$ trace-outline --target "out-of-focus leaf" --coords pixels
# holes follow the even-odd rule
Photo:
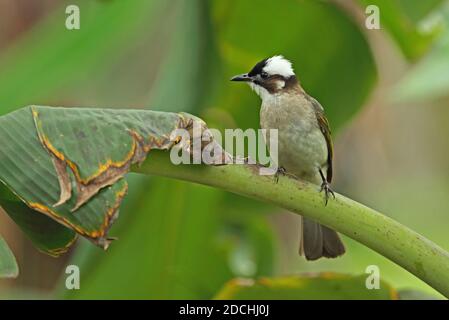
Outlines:
[[[137,30],[142,29],[147,21],[154,13],[158,12],[157,8],[162,2],[149,0],[145,1],[135,0],[128,1],[71,1],[70,4],[77,4],[80,8],[82,22],[80,30],[69,30],[64,27],[65,15],[65,5],[58,6],[42,24],[37,26],[16,44],[5,52],[0,60],[0,113],[5,114],[21,106],[37,103],[50,94],[54,95],[59,90],[76,82],[87,81],[93,72],[97,72],[122,54],[127,47],[123,45],[132,39]]]
[[[399,102],[418,102],[435,101],[442,98],[449,97],[449,29],[441,38],[438,43],[428,55],[406,75],[392,91],[392,99]]]
[[[398,291],[399,299],[402,300],[442,300],[442,299],[430,294],[421,291],[409,289],[403,289]]]
[[[211,82],[216,79],[215,69],[216,51],[211,33],[211,24],[209,20],[209,6],[207,2],[201,4],[196,0],[189,3],[182,1],[173,2],[178,24],[173,31],[170,49],[167,53],[167,57],[163,60],[163,68],[161,68],[154,86],[151,90],[150,102],[153,109],[167,111],[179,111],[200,113],[211,94]]]
[[[19,270],[14,256],[7,244],[5,240],[3,239],[1,235],[0,236],[0,278],[14,278],[18,276]]]
[[[376,77],[376,69],[370,49],[361,31],[339,8],[327,2],[290,0],[282,2],[282,6],[276,1],[264,0],[258,1],[256,11],[252,1],[220,1],[213,1],[215,27],[219,41],[220,53],[225,65],[223,79],[218,79],[218,85],[223,88],[219,106],[230,111],[236,120],[239,127],[245,128],[250,127],[255,128],[259,127],[259,114],[260,99],[246,86],[226,81],[233,75],[249,71],[259,60],[275,54],[281,54],[292,61],[296,73],[306,91],[319,100],[326,110],[332,128],[335,132],[339,127],[359,110],[374,85]]]
[[[194,299],[210,297],[220,288],[224,281],[232,276],[228,269],[223,250],[216,235],[218,231],[217,217],[212,209],[218,206],[221,193],[214,189],[161,178],[154,178],[153,183],[149,188],[146,198],[142,198],[134,208],[138,209],[129,220],[129,224],[118,233],[120,240],[111,247],[106,254],[101,254],[96,261],[89,261],[89,277],[81,289],[74,293],[70,292],[69,298],[90,299],[96,298],[109,299],[125,298],[130,299],[179,299],[188,297]]]
[[[223,220],[222,224],[226,226],[222,236],[229,242],[229,263],[235,275],[241,277],[271,276],[275,270],[274,262],[275,258],[276,240],[272,227],[269,223],[267,218],[268,214],[273,208],[267,204],[252,200],[233,194],[225,194],[220,209],[220,214]]]
[[[28,287],[11,286],[4,290],[0,290],[0,300],[50,300],[55,298],[48,291],[44,290],[38,290]]]
[[[70,246],[76,239],[76,233],[42,214],[33,210],[26,205],[9,190],[4,184],[0,183],[0,204],[2,207],[16,224],[19,225],[22,230],[38,249],[52,256],[58,256],[66,252]]]
[[[442,0],[419,1],[421,0],[359,0],[363,10],[369,5],[375,5],[379,7],[380,20],[381,28],[385,28],[392,36],[406,57],[410,60],[416,60],[424,55],[428,50],[433,41],[439,32],[439,28],[423,31],[419,27],[419,22],[430,12],[441,4]]]
[[[251,277],[262,275],[268,276],[273,274],[274,270],[274,265],[275,239],[270,225],[262,217],[236,225],[227,226],[225,236],[231,246],[229,252],[229,257],[228,259],[231,269],[236,276]]]
[[[405,13],[410,19],[416,23],[418,23],[436,8],[440,6],[445,0],[429,0],[425,1],[417,0],[396,0],[401,9],[405,11]]]
[[[322,273],[317,275],[308,275],[292,276],[276,278],[260,278],[256,280],[248,279],[235,279],[227,283],[215,297],[215,299],[225,300],[230,299],[243,300],[247,299],[268,300],[328,300],[351,299],[387,300],[398,299],[397,291],[383,281],[380,282],[380,288],[370,290],[365,286],[366,275],[356,276],[351,276],[343,274],[329,273]]]

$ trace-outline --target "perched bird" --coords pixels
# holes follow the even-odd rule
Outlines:
[[[260,112],[260,119],[261,129],[278,129],[278,165],[281,173],[286,173],[320,186],[325,193],[325,201],[327,205],[329,195],[333,195],[330,185],[332,178],[332,162],[333,150],[329,125],[324,113],[324,109],[317,100],[307,94],[301,86],[294,72],[290,61],[278,55],[263,60],[257,63],[250,72],[233,77],[230,81],[239,81],[246,82],[262,98],[262,104]],[[301,235],[299,252],[308,260],[315,260],[323,257],[334,258],[344,254],[345,248],[339,236],[335,231],[302,216],[301,223]]]

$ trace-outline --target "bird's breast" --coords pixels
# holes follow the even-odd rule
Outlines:
[[[280,166],[284,167],[288,171],[300,177],[315,176],[318,168],[324,166],[327,160],[327,145],[324,137],[318,125],[313,107],[306,102],[299,99],[286,99],[281,97],[276,101],[263,102],[260,115],[261,128],[266,129],[278,129],[278,161]],[[270,151],[273,149],[269,146]]]

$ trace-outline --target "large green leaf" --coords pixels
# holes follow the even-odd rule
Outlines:
[[[44,215],[30,208],[8,189],[4,184],[0,183],[0,204],[16,224],[19,225],[22,230],[38,249],[52,256],[56,257],[66,252],[70,246],[76,239],[76,233]]]
[[[433,41],[440,31],[438,27],[425,31],[419,28],[419,22],[430,12],[441,4],[443,0],[431,0],[427,1],[415,0],[359,0],[363,10],[369,5],[375,5],[379,7],[380,21],[381,27],[386,29],[391,35],[398,45],[406,57],[410,60],[416,60],[424,55],[428,50]]]
[[[142,162],[151,149],[169,149],[174,143],[170,137],[172,131],[178,128],[186,128],[199,120],[186,114],[181,114],[141,110],[129,110],[74,108],[56,108],[31,106],[0,117],[0,180],[31,209],[28,213],[34,214],[39,211],[104,248],[108,247],[110,240],[107,233],[113,222],[117,217],[121,202],[127,191],[127,184],[123,176],[129,171],[132,164]],[[9,202],[5,202],[8,212],[24,209]]]
[[[0,278],[13,278],[17,277],[19,272],[18,268],[17,263],[13,254],[8,246],[6,242],[2,237],[0,234]]]
[[[385,300],[398,299],[398,295],[395,289],[381,280],[379,289],[367,289],[365,282],[367,275],[355,276],[356,277],[342,274],[328,273],[323,273],[315,275],[308,275],[292,276],[276,278],[260,278],[256,280],[248,279],[235,279],[226,284],[216,296],[215,299],[230,299],[245,300],[249,299],[272,300],[323,300],[356,299],[363,300],[370,299],[379,300],[377,299]]]

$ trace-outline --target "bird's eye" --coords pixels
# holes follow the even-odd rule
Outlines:
[[[261,75],[262,78],[265,79],[268,77],[268,73],[266,72],[262,72]]]

